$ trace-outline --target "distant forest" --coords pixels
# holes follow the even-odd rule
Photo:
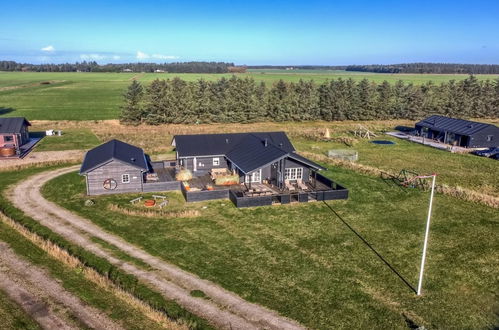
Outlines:
[[[295,69],[318,70],[340,70],[366,72],[383,73],[400,73],[453,74],[499,74],[499,65],[491,64],[492,65],[482,64],[461,64],[439,63],[405,63],[401,64],[381,65],[359,65],[337,66],[313,66],[309,65],[289,66],[272,66],[268,65],[256,66],[248,66],[248,69],[287,69],[291,68]]]
[[[385,81],[378,83],[365,79],[357,82],[352,79],[336,79],[317,84],[312,81],[286,82],[281,80],[269,86],[262,82],[257,82],[253,79],[234,76],[228,79],[224,77],[216,81],[199,80],[191,82],[176,78],[165,80],[156,79],[146,87],[134,80],[125,93],[121,116],[121,121],[128,124],[199,123],[241,123],[261,121],[362,120],[417,119],[433,114],[438,114],[454,117],[495,118],[499,117],[499,79],[479,81],[473,75],[461,81],[451,81],[438,84],[430,82],[420,85],[399,81],[392,84]]]
[[[74,63],[56,64],[33,64],[19,63],[12,61],[0,61],[0,71],[23,71],[46,72],[121,72],[125,71],[138,72],[153,72],[156,70],[162,70],[166,72],[177,73],[225,73],[229,72],[229,68],[234,67],[234,63],[216,62],[189,62],[167,63],[160,64],[152,63],[137,63],[115,64],[108,64],[100,65],[94,61],[86,62],[86,61]]]
[[[407,63],[405,64],[381,65],[350,65],[345,68],[346,71],[359,71],[364,72],[387,73],[398,73],[443,74],[499,74],[499,65],[477,64],[458,64],[436,63]]]

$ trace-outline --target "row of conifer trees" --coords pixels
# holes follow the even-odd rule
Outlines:
[[[174,123],[241,123],[261,121],[360,120],[417,119],[433,114],[464,118],[499,118],[499,79],[478,81],[474,75],[460,81],[453,80],[437,84],[430,82],[420,85],[399,81],[395,83],[382,82],[378,83],[365,79],[357,82],[352,79],[334,79],[318,84],[311,81],[286,82],[281,80],[269,85],[250,78],[241,78],[235,76],[214,81],[199,80],[191,82],[176,78],[165,80],[155,80],[146,87],[134,80],[125,93],[121,116],[121,122],[132,124],[146,123],[151,124]]]

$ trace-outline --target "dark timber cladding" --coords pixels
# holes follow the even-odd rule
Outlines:
[[[79,173],[86,176],[87,190],[88,195],[109,194],[131,192],[139,192],[143,191],[144,181],[144,175],[149,169],[145,154],[142,149],[117,140],[112,140],[87,152]]]
[[[418,134],[422,136],[440,141],[444,143],[451,144],[463,147],[477,148],[494,147],[499,145],[499,128],[495,125],[466,120],[435,115],[416,123],[415,127]]]

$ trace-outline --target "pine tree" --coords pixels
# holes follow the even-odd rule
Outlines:
[[[134,79],[124,94],[124,104],[121,109],[120,121],[127,124],[134,124],[136,125],[141,123],[144,113],[142,105],[142,101],[144,93],[143,87],[140,83],[135,80]]]

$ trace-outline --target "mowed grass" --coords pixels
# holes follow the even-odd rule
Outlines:
[[[453,186],[463,187],[499,197],[499,185],[497,181],[499,177],[499,162],[493,159],[467,154],[458,154],[399,139],[386,135],[381,135],[374,139],[394,141],[395,145],[377,145],[366,139],[360,139],[351,147],[339,142],[328,142],[312,141],[302,138],[296,138],[292,141],[298,150],[313,152],[323,155],[327,154],[328,150],[334,150],[343,149],[357,151],[359,158],[358,163],[371,166],[391,172],[398,173],[404,169],[421,174],[429,174],[436,173],[438,183],[443,183]]]
[[[88,150],[100,144],[100,141],[94,133],[89,128],[83,128],[79,129],[72,129],[62,130],[62,136],[44,136],[40,142],[36,145],[36,151],[51,151],[74,150]],[[41,135],[46,134],[43,132],[36,132],[32,135]]]
[[[201,79],[216,80],[222,77],[230,78],[233,74],[196,74],[150,73],[75,73],[0,72],[0,110],[0,115],[15,116],[24,116],[32,120],[91,120],[114,119],[118,118],[122,101],[122,95],[132,79],[136,79],[146,84],[157,78],[164,79],[178,77],[190,81]],[[296,82],[301,79],[314,81],[320,83],[328,79],[343,78],[351,78],[356,80],[367,79],[379,82],[385,80],[392,82],[399,80],[421,84],[430,80],[437,82],[465,79],[467,75],[394,74],[363,73],[340,71],[323,71],[297,70],[290,73],[283,70],[275,72],[264,71],[260,72],[252,71],[238,76],[248,77],[271,84],[281,79]],[[478,79],[496,79],[498,75],[477,75]],[[42,82],[54,82],[50,84],[39,84]]]
[[[402,329],[423,325],[428,328],[492,328],[498,325],[497,274],[499,267],[499,243],[496,236],[499,220],[497,210],[457,200],[436,194],[424,286],[424,295],[418,298],[412,290],[416,287],[429,193],[390,186],[377,178],[362,175],[340,168],[333,168],[325,173],[350,189],[350,198],[345,201],[332,201],[327,203],[408,282],[409,286],[393,271],[347,226],[323,202],[247,209],[237,209],[227,200],[186,204],[178,192],[167,193],[170,202],[168,211],[198,209],[200,216],[183,218],[127,216],[109,211],[109,204],[117,204],[124,208],[142,208],[128,203],[136,194],[95,197],[93,207],[84,207],[84,179],[75,173],[60,176],[42,188],[47,198],[90,219],[103,228],[116,234],[158,256],[202,277],[216,282],[246,299],[261,304],[299,321],[308,327],[317,329],[388,328]]]

